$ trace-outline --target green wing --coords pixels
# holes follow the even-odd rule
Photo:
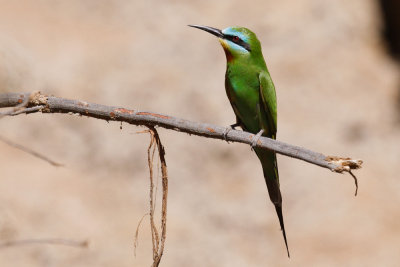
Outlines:
[[[259,111],[260,125],[264,130],[267,136],[275,139],[277,130],[277,111],[276,94],[274,85],[268,73],[266,72],[261,72],[259,75],[259,90],[260,98]]]

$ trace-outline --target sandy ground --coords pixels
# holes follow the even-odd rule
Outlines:
[[[277,89],[278,105],[278,139],[331,155],[349,156],[365,160],[364,168],[357,172],[360,184],[359,195],[354,197],[354,184],[350,175],[339,175],[303,162],[279,156],[279,162],[286,228],[292,257],[287,258],[277,218],[268,198],[259,162],[248,146],[223,142],[160,129],[161,138],[166,148],[169,177],[168,235],[162,266],[398,266],[400,262],[400,184],[398,180],[400,152],[400,130],[394,105],[398,87],[398,68],[387,55],[380,37],[380,13],[376,1],[321,1],[313,0],[251,1],[76,1],[23,0],[0,2],[0,91],[40,91],[58,96],[167,114],[193,120],[229,126],[235,119],[224,90],[225,57],[216,39],[205,33],[185,26],[194,23],[222,28],[234,25],[246,26],[256,32],[263,45],[264,54]],[[34,245],[0,248],[0,266],[149,266],[151,262],[150,230],[146,219],[139,233],[139,243],[136,259],[133,252],[133,239],[138,221],[148,210],[148,176],[146,152],[149,140],[147,134],[135,134],[144,128],[116,123],[65,115],[34,115],[0,119],[0,134],[63,163],[65,167],[57,168],[0,142],[0,242],[32,238],[60,238],[90,241],[88,249],[51,245]]]

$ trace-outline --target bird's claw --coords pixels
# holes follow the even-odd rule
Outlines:
[[[231,125],[230,124],[230,128],[235,130],[236,128],[236,127],[240,126],[240,123],[237,122],[235,123]]]
[[[230,125],[231,126],[225,128],[223,133],[223,137],[225,141],[229,143],[229,140],[228,142],[227,137],[228,134],[231,130],[235,130],[235,128],[241,125],[238,123],[237,123]]]
[[[228,139],[227,141],[227,137],[228,133],[233,129],[229,127],[226,127],[223,132],[223,137],[225,141],[229,143]]]
[[[255,146],[256,148],[257,143],[264,132],[264,131],[262,128],[253,138],[253,140],[251,144],[251,149],[254,150]]]

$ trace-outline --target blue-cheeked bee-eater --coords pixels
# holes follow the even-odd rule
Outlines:
[[[244,130],[257,135],[255,137],[263,136],[276,139],[277,127],[277,105],[275,87],[268,70],[263,56],[260,42],[254,33],[248,29],[243,27],[231,27],[221,30],[212,27],[196,25],[188,25],[202,30],[217,36],[225,52],[227,61],[227,67],[225,77],[225,87],[227,95],[236,116],[236,123],[232,127],[239,126]],[[280,190],[279,178],[276,153],[272,151],[254,147],[254,150],[258,157],[261,163],[270,198],[275,207],[286,246],[288,257],[290,257],[282,213],[282,198]]]

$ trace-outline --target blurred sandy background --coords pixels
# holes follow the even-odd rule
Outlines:
[[[378,3],[372,0],[230,1],[119,1],[1,0],[0,5],[0,91],[22,92],[37,90],[58,96],[167,114],[192,120],[224,125],[234,123],[234,116],[224,91],[225,55],[214,36],[185,26],[192,23],[224,28],[235,25],[245,26],[255,31],[262,42],[264,54],[277,89],[278,105],[278,139],[330,155],[347,156],[364,159],[364,168],[356,172],[360,184],[359,195],[354,197],[354,184],[350,175],[339,175],[306,163],[280,156],[279,161],[285,220],[292,259],[287,259],[279,224],[268,197],[259,162],[248,146],[223,142],[160,129],[160,135],[165,146],[170,178],[167,235],[166,247],[161,266],[395,266],[400,264],[400,163],[400,131],[395,103],[398,92],[398,67],[387,53],[381,37],[382,21]],[[0,241],[54,237],[90,241],[89,249],[44,245],[32,245],[0,249],[0,266],[149,266],[151,262],[150,230],[146,219],[139,233],[139,245],[136,259],[133,253],[133,239],[138,220],[148,211],[148,175],[146,153],[149,135],[135,133],[142,128],[110,122],[73,116],[37,114],[0,119],[0,134],[45,154],[67,166],[57,168],[0,142]]]

